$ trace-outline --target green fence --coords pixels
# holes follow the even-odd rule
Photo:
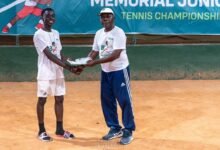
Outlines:
[[[127,48],[128,56],[130,61],[131,77],[132,80],[165,80],[188,79],[220,79],[220,46],[218,45],[153,45],[149,46],[130,46]],[[37,67],[37,55],[36,50],[32,47],[0,47],[0,53],[1,51],[0,60],[0,81],[36,81]],[[65,70],[66,80],[70,81],[81,80],[98,80],[100,76],[100,64],[92,68],[86,68],[84,72],[79,76],[72,74]],[[73,58],[84,57],[90,51],[90,47],[63,47],[63,54],[69,56]]]

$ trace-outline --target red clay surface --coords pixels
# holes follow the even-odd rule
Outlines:
[[[66,140],[55,136],[55,126],[54,101],[53,97],[49,97],[45,107],[45,123],[47,131],[54,139],[52,142],[42,142],[37,139],[38,125],[37,126],[36,107],[37,98],[36,95],[36,82],[0,82],[0,89],[1,104],[0,115],[0,150],[73,150],[129,150],[220,150],[220,81],[208,80],[178,80],[176,81],[132,81],[131,84],[135,117],[137,129],[134,133],[134,140],[130,145],[123,146],[118,143],[120,139],[117,139],[107,142],[100,139],[108,130],[105,124],[100,104],[99,93],[99,81],[83,82],[67,82],[67,95],[65,96],[64,111],[64,127],[75,134],[76,138],[72,140]],[[121,121],[121,113],[119,108],[118,111]]]

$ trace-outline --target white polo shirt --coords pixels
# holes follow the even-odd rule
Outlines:
[[[43,51],[46,47],[50,47],[48,48],[50,49],[52,54],[53,54],[60,59],[61,59],[61,57],[60,53],[62,49],[59,33],[58,31],[52,29],[52,31],[51,32],[47,32],[41,29],[40,29],[34,33],[34,44],[38,54],[38,70],[37,79],[40,80],[53,80],[61,78],[64,78],[63,69],[62,67],[56,64],[50,60],[48,58]]]
[[[126,51],[126,36],[123,30],[120,28],[116,26],[110,31],[105,33],[104,28],[103,28],[97,31],[94,39],[93,48],[94,51],[99,51],[99,57],[101,58],[109,56],[113,51],[118,49],[122,49],[122,51],[119,58],[118,58],[111,62],[103,63],[101,65],[103,71],[105,72],[109,72],[121,70],[125,68],[129,65],[129,63]]]

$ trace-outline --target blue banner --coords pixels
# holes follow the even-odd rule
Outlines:
[[[102,8],[107,7],[112,8],[115,14],[116,21],[116,25],[124,29],[126,33],[133,34],[157,34],[174,35],[178,34],[187,35],[214,35],[219,34],[220,24],[220,0],[0,0],[0,25],[1,35],[33,35],[36,30],[42,27],[42,23],[40,15],[42,9],[48,6],[54,8],[56,15],[56,22],[54,26],[61,34],[94,34],[101,26],[98,13]]]

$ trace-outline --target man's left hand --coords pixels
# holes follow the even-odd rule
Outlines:
[[[91,60],[87,61],[87,62],[86,66],[91,67],[95,65],[95,61],[94,60]]]

